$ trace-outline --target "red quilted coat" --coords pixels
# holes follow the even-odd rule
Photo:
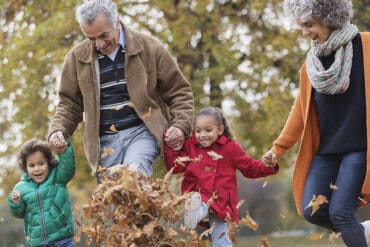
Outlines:
[[[184,178],[182,184],[182,193],[196,191],[200,193],[203,201],[207,202],[215,192],[218,196],[210,206],[211,211],[216,214],[219,218],[224,219],[228,213],[233,221],[238,221],[238,212],[236,207],[238,202],[238,196],[236,170],[239,170],[246,178],[256,178],[263,177],[277,173],[279,169],[278,165],[273,169],[265,166],[261,160],[255,160],[246,154],[238,143],[222,135],[212,147],[204,148],[200,146],[196,140],[194,133],[191,137],[186,140],[183,147],[180,151],[176,151],[165,145],[165,161],[168,170],[175,166],[174,173],[179,173],[184,172]],[[179,162],[175,161],[180,157],[189,157],[191,161]]]

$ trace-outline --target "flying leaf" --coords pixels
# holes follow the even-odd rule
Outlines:
[[[270,244],[266,236],[262,236],[260,239],[260,243],[261,245],[259,246],[264,247],[270,247]]]
[[[357,198],[361,201],[359,202],[363,203],[365,206],[368,202],[367,201],[360,197]]]
[[[280,214],[281,218],[285,219],[286,217],[285,213],[282,211],[280,211]]]
[[[212,157],[213,160],[218,160],[223,158],[223,156],[213,151],[210,151],[206,153],[208,154],[208,155]]]
[[[111,130],[109,131],[116,132],[117,132],[117,130],[114,124],[112,124],[109,129]]]
[[[330,183],[330,189],[332,190],[336,190],[339,188],[334,184]]]
[[[245,200],[240,200],[237,205],[236,208],[239,209],[245,202]]]
[[[254,231],[256,231],[258,226],[257,224],[252,218],[248,212],[247,212],[244,218],[240,219],[239,221],[239,225],[245,225]]]
[[[310,215],[314,215],[320,207],[320,205],[329,203],[329,202],[325,196],[321,195],[318,195],[316,198],[316,195],[313,195],[313,197],[309,203],[304,209],[308,209],[306,208],[312,207],[312,211]]]
[[[116,105],[111,107],[112,110],[116,110],[116,111],[120,110],[125,106],[123,105]]]
[[[102,152],[101,158],[104,159],[109,156],[109,155],[113,153],[114,150],[113,149],[104,147],[103,150],[103,154]]]
[[[140,116],[141,119],[143,119],[147,118],[151,116],[151,108],[150,106],[148,112],[145,113]]]

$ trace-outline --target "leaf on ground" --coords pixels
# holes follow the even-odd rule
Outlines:
[[[342,234],[339,232],[335,233],[337,232],[331,232],[329,235],[329,242],[333,243],[338,240],[341,236]]]
[[[317,233],[314,233],[309,236],[309,240],[316,241],[322,239],[325,233],[319,232],[315,232]]]

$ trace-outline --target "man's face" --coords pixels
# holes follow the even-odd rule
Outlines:
[[[98,15],[91,25],[87,23],[82,23],[81,28],[87,38],[91,40],[94,44],[97,49],[104,54],[107,55],[113,52],[118,45],[119,33],[119,20],[115,23],[115,27],[112,27],[109,22],[109,19],[104,15]]]

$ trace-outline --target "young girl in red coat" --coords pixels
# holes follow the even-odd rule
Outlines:
[[[225,218],[228,214],[232,221],[238,222],[238,211],[236,207],[238,203],[238,196],[236,170],[239,170],[246,178],[256,178],[263,177],[277,173],[279,168],[277,164],[265,164],[260,160],[254,160],[244,152],[241,146],[234,140],[227,123],[222,113],[218,108],[212,107],[207,107],[196,113],[194,132],[191,137],[185,140],[183,147],[179,150],[175,150],[165,145],[165,161],[168,169],[174,168],[173,173],[180,173],[184,172],[184,178],[182,184],[182,193],[192,192],[189,202],[184,203],[186,212],[184,219],[185,226],[194,230],[198,224],[204,217],[208,216],[210,221],[210,225],[215,227],[212,233],[213,246],[233,246],[229,237],[227,224],[225,222]],[[207,202],[213,197],[212,202],[208,209]]]

